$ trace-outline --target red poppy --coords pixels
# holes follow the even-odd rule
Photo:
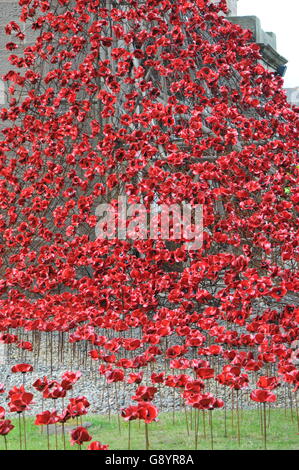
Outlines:
[[[70,419],[74,417],[74,415],[72,415],[68,409],[64,409],[60,415],[58,415],[58,422],[63,423],[65,423]]]
[[[170,361],[170,368],[173,369],[180,369],[182,370],[191,368],[190,367],[190,360],[183,358],[178,358],[180,359],[175,359]]]
[[[37,415],[36,416],[35,423],[33,424],[38,425],[48,425],[56,423],[59,421],[59,418],[56,411],[51,412],[47,410]]]
[[[142,382],[143,374],[143,372],[139,373],[131,373],[129,374],[129,378],[127,379],[127,383],[134,383],[138,384]]]
[[[209,346],[208,350],[208,354],[215,355],[215,356],[217,355],[221,355],[223,351],[223,348],[219,345],[215,345],[217,344]]]
[[[49,383],[48,383],[46,387],[44,388],[43,393],[43,397],[47,399],[48,398],[55,399],[62,398],[66,396],[66,390],[62,387],[61,383],[60,385],[57,381],[53,381]]]
[[[33,366],[29,364],[21,363],[23,364],[18,364],[12,367],[11,370],[14,373],[20,372],[23,373],[32,372],[33,370]]]
[[[84,415],[88,413],[88,409],[90,405],[90,404],[86,397],[82,396],[81,397],[71,398],[66,410],[70,415],[72,417],[80,416]]]
[[[115,362],[116,366],[124,368],[124,369],[133,368],[133,361],[126,358],[122,358]]]
[[[71,383],[71,384],[75,384],[80,378],[82,375],[81,371],[73,372],[67,371],[62,375],[62,379],[67,381]]]
[[[203,388],[204,390],[204,383],[202,380],[198,379],[199,380],[191,380],[187,382],[185,386],[185,390],[188,392],[196,393],[200,393]]]
[[[203,393],[201,381],[212,379],[219,363],[214,357],[212,365],[195,356],[219,356],[226,364],[214,380],[235,390],[243,389],[249,382],[246,372],[258,372],[269,362],[279,375],[279,380],[299,389],[298,354],[291,346],[298,336],[299,310],[294,299],[299,290],[296,271],[288,265],[298,258],[298,156],[296,150],[298,139],[298,108],[290,106],[282,89],[283,79],[260,65],[260,47],[252,42],[251,33],[226,20],[222,15],[229,13],[224,1],[169,2],[147,1],[147,10],[136,1],[130,0],[128,8],[98,8],[99,1],[78,2],[75,9],[66,8],[65,16],[57,14],[47,2],[21,0],[21,21],[35,16],[32,28],[39,29],[45,20],[49,28],[21,55],[10,54],[11,69],[2,78],[8,85],[8,104],[0,110],[0,118],[6,122],[0,144],[0,230],[1,234],[0,257],[0,341],[31,352],[32,344],[8,333],[12,330],[40,332],[51,340],[51,356],[65,352],[56,346],[56,337],[62,346],[66,337],[73,346],[79,345],[76,359],[81,360],[81,354],[102,362],[99,369],[109,383],[125,381],[125,370],[131,369],[127,382],[141,384],[139,370],[155,363],[162,369],[161,354],[173,372],[165,378],[158,368],[151,376],[151,383],[182,389],[183,396],[192,406],[213,409],[222,403],[215,398]],[[204,232],[201,249],[187,250],[185,236],[178,240],[179,247],[172,249],[164,238],[123,240],[117,238],[97,239],[91,233],[98,225],[94,210],[100,200],[105,199],[116,209],[119,204],[115,197],[123,186],[131,204],[180,204],[184,201],[203,205]],[[77,373],[66,372],[60,382],[37,379],[33,386],[48,398],[64,397],[78,379]],[[86,402],[78,396],[61,415],[62,421],[88,412]],[[19,25],[13,20],[4,29],[10,36],[7,49],[12,50],[25,38]],[[277,381],[260,375],[255,396],[275,388]],[[142,403],[151,401],[156,394],[148,387],[137,389],[134,399]],[[16,410],[26,409],[25,390],[14,389]],[[106,60],[99,60],[99,49],[110,48]],[[42,62],[53,63],[51,70],[38,69]],[[23,86],[24,98],[19,103],[16,91]],[[50,344],[33,336],[39,347]],[[78,56],[90,51],[78,67]],[[113,35],[105,36],[108,21]],[[192,370],[192,377],[177,371]],[[43,18],[35,7],[41,3]],[[97,21],[89,21],[93,13],[99,17]],[[63,9],[68,0],[59,0]],[[49,84],[41,93],[40,84]],[[163,90],[167,100],[159,99]],[[187,45],[185,33],[192,39]],[[28,372],[15,367],[14,372]],[[169,22],[164,18],[169,9]],[[100,101],[100,114],[95,101]]]
[[[210,368],[199,368],[197,369],[196,370],[196,374],[199,378],[206,379],[210,379],[214,377],[214,369]]]
[[[33,349],[32,343],[31,343],[27,341],[20,341],[18,344],[18,348],[29,351],[32,351]]]
[[[71,404],[82,403],[86,409],[87,408],[90,407],[90,403],[86,397],[84,396],[79,396],[77,397],[71,398],[70,401]]]
[[[138,339],[125,339],[123,343],[123,346],[126,350],[133,351],[141,347],[142,346],[142,342]]]
[[[140,386],[136,389],[135,396],[132,396],[132,399],[136,401],[152,401],[154,397],[154,396],[158,389],[155,387]]]
[[[78,402],[80,403],[74,403],[70,404],[67,406],[67,410],[71,417],[81,416],[85,414],[87,414],[88,410],[87,409],[82,402]]]
[[[44,379],[38,379],[32,384],[33,386],[36,390],[41,392],[44,391],[48,384],[48,379],[45,375],[43,378]]]
[[[14,428],[14,424],[13,426],[10,420],[0,420],[0,435],[5,436]]]
[[[162,372],[160,373],[152,373],[151,376],[151,381],[154,383],[159,384],[157,383],[162,383],[164,382],[165,374],[166,373]]]
[[[71,390],[73,387],[73,382],[67,379],[63,379],[61,382],[61,385],[64,390],[67,391]]]
[[[148,402],[139,402],[137,408],[137,410],[138,418],[144,420],[146,424],[147,423],[150,423],[157,420],[158,413],[158,409],[152,404]]]
[[[288,383],[295,385],[295,387],[293,391],[295,392],[298,390],[299,386],[299,370],[298,370],[292,366],[291,366],[292,368],[293,369],[284,374],[284,380]]]
[[[19,338],[15,335],[7,334],[4,334],[0,335],[0,342],[6,344],[8,344],[17,343],[18,339]]]
[[[91,440],[92,438],[85,427],[80,426],[76,428],[71,432],[71,445],[77,444],[80,445],[84,443],[82,442],[87,442]]]
[[[194,396],[189,396],[186,401],[188,405],[189,404],[196,408],[203,410],[212,410],[216,408],[220,408],[224,406],[224,402],[220,399],[216,399],[211,393],[203,394],[197,393],[199,394],[194,394]]]
[[[88,353],[92,359],[97,360],[98,360],[100,356],[99,351],[95,350],[90,350]]]
[[[129,421],[138,419],[139,415],[138,414],[138,406],[130,406],[121,410],[121,415],[124,419],[125,421]]]
[[[264,389],[272,390],[276,388],[280,385],[280,382],[278,378],[276,377],[261,376],[257,382],[257,386]]]
[[[31,393],[26,392],[23,386],[19,388],[15,387],[9,391],[10,401],[8,404],[11,412],[15,412],[20,413],[24,411],[29,409],[29,405],[30,405],[33,399],[33,394]]]
[[[276,395],[275,395],[267,390],[256,389],[250,394],[250,398],[254,401],[262,403],[269,402],[275,402],[276,400]]]
[[[175,358],[182,355],[186,352],[187,348],[184,346],[176,345],[167,349],[165,356],[170,359]]]
[[[263,362],[261,361],[249,360],[245,365],[245,370],[250,371],[256,371],[260,370],[263,366]]]
[[[109,449],[109,445],[105,445],[98,441],[93,441],[88,445],[87,450],[107,450]]]
[[[113,369],[115,370],[110,370],[105,373],[106,379],[108,383],[110,383],[122,381],[124,380],[124,371],[120,369]]]

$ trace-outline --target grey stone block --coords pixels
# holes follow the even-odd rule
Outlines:
[[[255,16],[231,16],[227,18],[233,23],[240,25],[243,29],[247,29],[253,32],[252,42],[258,43],[261,47],[261,52],[263,56],[264,61],[264,65],[271,70],[275,71],[281,66],[285,65],[288,61],[276,51],[276,35],[272,32],[266,32],[262,29],[260,20]]]
[[[261,26],[260,19],[255,16],[230,16],[229,19],[232,23],[238,24],[245,29],[250,29],[253,33],[253,41],[260,44],[262,43],[266,45],[270,45],[274,49],[276,49],[276,35],[271,32],[264,32]]]

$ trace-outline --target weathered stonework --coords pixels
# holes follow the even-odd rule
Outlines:
[[[5,33],[5,27],[10,21],[14,21],[18,22],[20,14],[20,7],[17,0],[0,0],[0,65],[0,78],[13,68],[8,59],[12,52],[7,50],[5,46],[8,41],[9,43],[9,37]],[[0,107],[7,104],[7,84],[1,80],[0,83]]]
[[[278,53],[276,49],[276,35],[272,32],[266,32],[262,29],[260,20],[255,16],[237,16],[237,0],[227,0],[229,11],[228,19],[233,23],[238,24],[244,28],[253,31],[253,41],[260,45],[263,58],[262,64],[273,71],[280,71],[288,61]],[[17,0],[0,0],[0,107],[7,106],[7,84],[1,80],[1,77],[13,68],[8,59],[11,52],[6,49],[5,45],[10,39],[5,33],[5,27],[9,21],[15,21],[20,24],[19,20],[20,12],[20,7]],[[24,33],[29,35],[25,39],[13,53],[17,55],[22,52],[22,49],[35,41],[35,34],[27,25],[27,32],[24,28]],[[288,92],[290,102],[294,104],[298,105],[299,97],[299,92],[296,88]],[[5,127],[5,123],[1,123],[0,128]],[[212,0],[217,4],[220,0]]]
[[[228,16],[230,21],[235,24],[239,24],[242,28],[251,30],[253,34],[252,41],[260,45],[263,58],[263,64],[268,68],[273,71],[278,71],[280,67],[284,67],[288,61],[277,52],[276,47],[276,35],[272,32],[266,32],[262,29],[260,20],[255,16]]]
[[[0,0],[0,109],[3,107],[7,107],[8,103],[7,93],[8,89],[8,83],[3,81],[2,78],[7,72],[16,68],[10,63],[8,59],[11,54],[18,55],[23,55],[23,49],[34,43],[36,36],[40,33],[32,31],[29,25],[21,22],[20,20],[21,8],[19,5],[19,0]],[[5,27],[10,21],[14,21],[19,24],[25,35],[24,41],[16,40],[5,33]],[[19,47],[12,52],[6,49],[6,44],[11,41],[16,42]],[[7,126],[8,124],[1,121],[0,125],[0,129]]]
[[[20,10],[20,6],[18,5],[18,1],[14,0],[8,1],[0,0],[0,51],[1,75],[5,74],[11,67],[11,66],[7,59],[12,52],[7,50],[5,46],[8,41],[9,43],[9,37],[5,33],[5,26],[11,21],[19,22]]]
[[[239,0],[228,0],[228,6],[230,11],[230,15],[237,15],[237,1]]]

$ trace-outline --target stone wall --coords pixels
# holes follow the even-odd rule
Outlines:
[[[285,67],[287,60],[278,53],[276,49],[276,35],[272,32],[265,32],[262,28],[260,20],[255,16],[229,16],[228,20],[229,19],[232,23],[240,25],[242,28],[251,30],[253,34],[252,41],[260,45],[263,58],[262,62],[264,66],[272,71],[278,71],[281,67]]]
[[[260,20],[255,16],[245,16],[241,17],[237,16],[237,0],[227,0],[230,11],[228,18],[230,21],[241,26],[246,29],[250,29],[253,33],[253,41],[257,43],[261,46],[261,50],[263,57],[262,64],[272,71],[282,71],[288,61],[278,53],[276,49],[276,35],[272,32],[266,32],[262,29]],[[0,108],[7,105],[7,84],[1,80],[1,77],[7,73],[12,67],[8,60],[9,55],[21,53],[23,48],[29,45],[34,41],[34,33],[28,25],[26,30],[24,25],[24,32],[27,36],[23,43],[19,43],[19,48],[12,52],[7,50],[5,44],[10,41],[10,37],[5,34],[5,27],[8,22],[15,21],[22,25],[19,21],[20,7],[17,0],[0,0]],[[216,4],[220,0],[213,0]],[[291,92],[293,97],[296,92]],[[296,93],[296,104],[298,100]],[[1,122],[0,127],[4,127]]]
[[[9,43],[9,37],[5,33],[5,27],[9,21],[14,21],[18,22],[19,17],[20,13],[20,8],[17,0],[0,0],[0,78],[13,68],[12,67],[7,58],[13,53],[7,50],[5,46],[8,41]],[[5,105],[7,101],[6,96],[6,86],[8,85],[1,80],[0,85],[0,106]]]
[[[9,71],[15,69],[21,71],[11,64],[8,59],[10,55],[22,56],[24,48],[34,44],[36,37],[39,33],[39,31],[36,32],[31,29],[30,20],[28,20],[26,24],[20,21],[21,8],[19,5],[19,0],[0,0],[0,109],[4,107],[8,108],[8,96],[7,92],[8,88],[8,82],[3,82],[2,77]],[[5,33],[5,26],[12,21],[14,21],[20,26],[21,30],[25,35],[25,39],[22,41],[13,35],[10,36]],[[9,42],[13,42],[17,44],[18,48],[12,51],[6,50],[6,44]],[[9,121],[6,122],[0,121],[0,129],[2,129],[9,125]]]

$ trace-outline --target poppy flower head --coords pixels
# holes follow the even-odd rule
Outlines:
[[[10,420],[0,420],[0,435],[5,436],[14,428],[14,424],[13,426]]]
[[[60,383],[54,380],[54,381],[48,383],[46,387],[44,388],[43,393],[43,397],[47,399],[54,399],[62,398],[66,396],[66,391]]]
[[[276,377],[260,376],[258,381],[257,382],[257,386],[264,389],[271,390],[275,389],[275,388],[279,387],[280,383],[279,379]]]
[[[0,407],[0,420],[4,419],[5,417],[6,412],[4,408],[1,406]]]
[[[86,428],[82,426],[80,426],[76,428],[71,432],[71,445],[72,445],[76,444],[81,445],[85,442],[87,442],[91,440],[92,438],[89,434]]]
[[[33,424],[38,425],[48,425],[57,423],[59,420],[59,418],[56,411],[51,412],[47,410],[37,415],[36,416],[35,423]]]
[[[165,372],[157,373],[156,374],[155,372],[151,374],[151,379],[152,383],[156,384],[160,383],[160,384],[164,382],[165,376]]]
[[[198,377],[205,380],[210,379],[214,377],[214,369],[210,368],[198,368],[197,370],[196,368],[196,373],[197,377]]]
[[[42,392],[47,387],[48,383],[48,379],[45,375],[43,378],[44,379],[38,379],[32,384],[34,388],[38,391]]]
[[[198,380],[191,380],[187,382],[185,386],[185,390],[188,392],[196,393],[200,393],[202,389],[204,389],[205,386],[203,381],[200,379],[196,379]]]
[[[70,411],[68,410],[70,409],[64,409],[60,415],[58,415],[58,422],[63,423],[65,423],[70,419],[74,417]]]
[[[130,406],[121,410],[121,415],[124,419],[125,421],[129,421],[138,419],[139,415],[138,414],[138,407],[136,406]]]
[[[33,398],[33,394],[25,391],[23,386],[19,388],[15,387],[11,390],[10,389],[9,394],[10,400],[8,404],[11,412],[15,412],[20,413],[26,410],[30,410],[29,406],[32,402]]]
[[[140,384],[142,381],[143,376],[143,372],[139,373],[131,373],[129,374],[129,378],[127,379],[127,383],[133,383]]]
[[[261,403],[271,402],[275,402],[276,400],[276,395],[272,393],[271,393],[267,390],[255,389],[250,395],[251,400]]]
[[[79,380],[82,375],[82,373],[81,371],[73,372],[67,371],[62,375],[62,379],[65,380],[67,380],[69,383],[74,384]]]
[[[109,445],[102,444],[100,441],[93,441],[88,445],[87,450],[107,450],[109,449]]]
[[[157,420],[158,412],[158,410],[152,403],[148,402],[139,402],[137,408],[137,410],[138,418],[144,420],[146,424],[147,423],[150,423]]]
[[[11,369],[12,372],[15,373],[21,372],[22,373],[32,372],[33,370],[33,366],[29,364],[23,363],[22,364],[18,364],[13,366]]]
[[[18,344],[18,348],[29,351],[32,351],[33,349],[32,343],[31,343],[27,341],[20,341]]]
[[[152,401],[158,389],[156,387],[140,386],[136,389],[136,394],[133,396],[132,397],[133,400],[138,401]]]
[[[105,373],[107,383],[111,383],[120,382],[124,380],[124,371],[121,369],[113,369],[115,370],[110,370]]]

